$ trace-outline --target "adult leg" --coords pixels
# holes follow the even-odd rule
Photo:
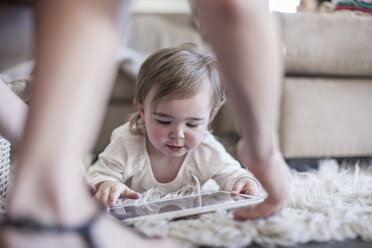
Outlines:
[[[97,210],[87,193],[82,178],[84,169],[80,166],[81,156],[90,149],[99,128],[116,70],[116,53],[120,38],[118,30],[122,30],[123,19],[129,15],[121,10],[128,10],[128,1],[96,1],[86,0],[78,1],[72,0],[56,1],[42,0],[37,2],[37,19],[36,56],[37,62],[29,115],[26,125],[24,139],[20,148],[17,167],[8,203],[8,217],[14,220],[25,218],[30,218],[44,224],[64,226],[80,226],[90,220]],[[79,235],[73,234],[62,235],[21,233],[12,228],[1,229],[3,236],[1,241],[6,243],[6,247],[85,247],[84,241]],[[138,247],[156,246],[145,241],[108,218],[100,218],[92,230],[95,239],[100,247],[114,247],[124,245]]]
[[[273,18],[268,10],[267,1],[243,0],[199,0],[197,4],[203,29],[206,33],[207,40],[212,46],[217,56],[226,84],[227,94],[230,98],[233,106],[238,126],[242,134],[242,138],[238,145],[238,153],[240,160],[259,180],[269,195],[265,201],[251,210],[239,209],[235,212],[235,218],[242,219],[270,216],[277,213],[284,207],[289,188],[290,175],[288,167],[284,161],[278,147],[277,128],[280,99],[282,72],[279,38]]]

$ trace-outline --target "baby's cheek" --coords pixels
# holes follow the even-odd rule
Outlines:
[[[165,135],[164,132],[163,133],[161,129],[152,128],[154,129],[147,130],[149,131],[148,133],[150,140],[151,140],[158,143],[159,142],[161,142],[164,138]]]
[[[200,144],[204,136],[204,132],[197,132],[199,133],[194,133],[190,135],[189,134],[188,144],[192,146],[193,147],[194,147]]]

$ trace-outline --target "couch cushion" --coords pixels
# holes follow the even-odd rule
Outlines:
[[[175,15],[160,15],[162,16],[148,14],[150,15],[140,15],[134,16],[128,32],[125,44],[129,47],[147,55],[159,49],[167,47],[177,46],[186,42],[193,42],[197,44],[202,44],[202,40],[199,34],[191,26],[191,15],[181,15],[177,18],[181,20],[177,22],[174,21]],[[186,21],[181,22],[182,18]]]
[[[372,103],[372,79],[361,79],[341,78],[337,79],[321,78],[295,78],[287,78],[284,84],[280,126],[280,140],[281,148],[286,158],[317,157],[323,157],[332,156],[336,157],[355,156],[371,156],[372,152],[372,113],[371,109]]]
[[[281,28],[284,44],[286,73],[298,75],[326,75],[349,76],[372,76],[372,48],[371,44],[372,24],[372,17],[346,14],[312,13],[301,13],[297,14],[277,14],[281,24]]]

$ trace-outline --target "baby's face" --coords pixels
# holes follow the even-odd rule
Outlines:
[[[210,95],[210,91],[208,87],[199,90],[197,94],[189,98],[181,100],[172,100],[159,103],[153,112],[151,105],[152,100],[156,92],[155,88],[151,89],[143,104],[137,104],[140,114],[145,123],[148,140],[148,151],[150,155],[163,155],[169,157],[178,157],[182,156],[200,144],[207,129],[211,112]]]

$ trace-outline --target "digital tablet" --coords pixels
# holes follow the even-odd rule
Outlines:
[[[222,209],[227,209],[239,207],[245,207],[254,205],[263,201],[263,197],[240,194],[233,197],[230,192],[218,191],[218,192],[199,194],[200,195],[185,196],[177,198],[140,203],[131,205],[117,205],[110,208],[110,214],[122,222],[130,224],[136,221],[152,218],[163,218],[172,219],[190,216]]]

